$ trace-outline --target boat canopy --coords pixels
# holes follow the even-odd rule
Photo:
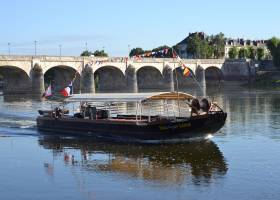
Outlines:
[[[186,93],[176,92],[157,92],[155,93],[101,93],[81,94],[75,94],[68,98],[63,101],[68,102],[101,102],[108,103],[127,102],[141,102],[159,100],[181,100],[179,101],[195,99],[195,97],[191,95]]]

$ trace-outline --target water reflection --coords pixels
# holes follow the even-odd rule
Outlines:
[[[123,175],[132,178],[136,178],[148,181],[153,181],[165,184],[180,184],[186,181],[191,181],[197,184],[202,183],[211,183],[215,178],[220,177],[226,174],[228,168],[226,162],[222,153],[214,142],[206,140],[177,144],[122,144],[99,142],[91,140],[79,138],[68,138],[44,136],[39,139],[39,144],[45,148],[53,150],[55,157],[64,160],[65,164],[80,167],[82,171],[93,172],[112,173],[116,175]],[[69,154],[69,149],[74,150],[73,155]],[[49,171],[47,166],[47,172],[52,171],[52,165]]]
[[[42,95],[38,95],[22,94],[10,94],[8,95],[0,94],[1,98],[2,101],[5,102],[19,102],[32,101],[36,101],[41,102],[42,100]]]

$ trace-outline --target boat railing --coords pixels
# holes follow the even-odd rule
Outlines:
[[[149,116],[154,115],[167,116],[180,117],[189,116],[190,114],[190,109],[188,105],[181,102],[179,104],[172,102],[165,102],[160,104],[158,103],[139,104],[138,109],[138,115],[142,115]],[[133,105],[120,103],[120,104],[107,105],[99,106],[96,108],[101,109],[109,110],[111,116],[115,116],[121,114],[135,114],[137,107],[136,105]]]
[[[172,117],[170,116],[177,117],[186,117],[190,115],[190,109],[188,106],[184,106],[184,103],[180,102],[179,105],[177,103],[171,102],[165,102],[162,104],[150,104],[146,106],[145,105],[143,110],[142,108],[142,115],[154,115],[167,116]],[[151,108],[149,109],[145,109],[145,107]]]
[[[140,103],[142,102],[127,103],[123,103],[105,104],[96,105],[92,104],[92,106],[96,107],[97,110],[107,110],[108,112],[108,118],[114,118],[120,116],[125,116],[123,115],[129,116],[129,118],[136,120],[142,120],[144,119],[150,121],[151,117],[166,118],[164,117],[172,118],[172,116],[175,120],[177,117],[189,117],[190,115],[190,108],[186,103],[178,101],[153,101],[149,102]]]

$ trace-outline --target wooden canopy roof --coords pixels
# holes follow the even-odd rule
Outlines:
[[[101,93],[81,94],[75,94],[72,96],[66,99],[65,102],[102,102],[106,103],[125,102],[142,102],[146,101],[165,100],[189,100],[195,98],[195,97],[189,94],[180,92],[157,92],[153,93]]]

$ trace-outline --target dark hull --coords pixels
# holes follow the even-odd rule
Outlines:
[[[97,120],[83,119],[68,117],[56,119],[51,117],[39,116],[37,119],[37,126],[40,131],[51,133],[56,133],[70,135],[89,136],[99,138],[104,138],[122,140],[156,140],[177,139],[199,137],[215,133],[224,125],[227,115],[226,113],[220,112],[216,112],[210,114],[188,118],[178,118],[178,120],[173,122],[168,120],[162,121],[158,121],[149,123],[145,122],[138,122],[126,120],[111,120],[107,119],[101,120]]]

